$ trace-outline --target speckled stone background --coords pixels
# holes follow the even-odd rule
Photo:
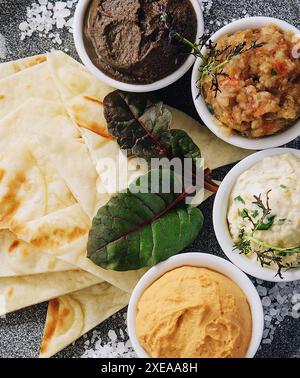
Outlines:
[[[300,28],[300,0],[258,0],[254,1],[240,0],[217,0],[209,1],[203,1],[204,7],[205,27],[210,32],[214,32],[226,23],[238,18],[260,15],[277,17],[285,20]],[[32,4],[33,0],[0,0],[0,32],[6,39],[7,53],[5,59],[0,58],[0,62],[11,60],[48,51],[54,48],[67,49],[69,54],[78,59],[73,42],[72,35],[67,31],[61,35],[63,42],[61,46],[54,45],[50,39],[42,38],[36,35],[21,41],[18,26],[25,19],[26,7]],[[5,319],[0,319],[0,357],[37,357],[46,315],[47,304],[43,303],[8,315]],[[300,320],[287,316],[277,329],[272,343],[262,345],[256,357],[292,357],[299,356],[300,346]],[[184,111],[198,120],[198,116],[193,105],[190,89],[190,73],[173,85],[156,94],[167,103]],[[212,219],[213,198],[201,206],[205,216],[205,225],[197,240],[188,250],[193,251],[200,251],[214,254],[225,257],[218,244],[213,232]],[[106,339],[108,330],[113,329],[118,333],[119,328],[125,329],[124,315],[125,310],[97,327],[97,331],[101,334],[102,340]],[[84,342],[92,337],[91,331],[86,338],[82,338],[56,356],[60,357],[80,357],[84,351]],[[231,167],[226,167],[215,172],[215,178],[221,179]],[[300,140],[290,143],[291,147],[300,149]],[[269,283],[265,283],[266,288],[273,285]]]

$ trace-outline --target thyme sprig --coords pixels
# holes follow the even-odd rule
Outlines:
[[[211,85],[210,90],[214,91],[216,96],[221,91],[219,83],[219,77],[230,77],[224,70],[224,66],[234,58],[251,50],[259,48],[263,46],[263,43],[258,43],[255,40],[248,48],[246,42],[241,42],[235,46],[229,45],[222,49],[217,49],[217,43],[212,42],[210,39],[206,42],[207,38],[204,34],[196,43],[192,42],[177,32],[173,30],[169,21],[170,19],[165,7],[161,7],[161,20],[164,27],[169,33],[170,40],[174,39],[186,45],[191,50],[190,54],[194,55],[196,58],[200,58],[202,62],[199,68],[199,73],[200,75],[197,83],[199,90],[199,94],[201,94],[203,81],[207,76],[211,76]],[[203,55],[202,50],[206,46],[207,53]]]
[[[254,236],[257,231],[264,231],[268,230],[273,226],[276,216],[272,215],[272,210],[269,202],[271,189],[266,194],[266,198],[264,202],[261,194],[258,196],[253,196],[255,201],[251,203],[255,205],[262,211],[260,217],[256,217],[258,216],[257,212],[252,213],[248,209],[244,208],[240,214],[243,219],[248,219],[251,225],[251,231],[246,232],[245,228],[241,228],[238,239],[234,246],[234,250],[239,250],[240,254],[244,254],[247,255],[253,252],[256,254],[258,260],[262,267],[268,267],[275,264],[277,267],[277,271],[276,276],[283,278],[282,272],[295,267],[294,265],[283,261],[283,257],[294,254],[300,254],[300,246],[287,248],[274,247]],[[255,245],[257,248],[253,249]]]
[[[199,68],[199,78],[197,83],[200,93],[202,92],[202,85],[204,80],[207,76],[211,76],[211,85],[210,90],[214,92],[216,97],[219,92],[221,92],[219,81],[219,77],[230,77],[224,70],[224,66],[228,64],[232,59],[249,51],[255,49],[262,47],[264,43],[258,43],[255,40],[248,48],[246,42],[241,42],[235,46],[229,45],[222,49],[217,49],[217,44],[209,40],[205,42],[203,36],[197,43],[193,43],[182,36],[178,33],[171,33],[173,38],[175,38],[188,46],[191,50],[191,54],[202,60],[202,62]],[[201,52],[204,46],[208,52],[205,55]]]

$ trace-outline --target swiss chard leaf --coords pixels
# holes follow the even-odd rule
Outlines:
[[[144,95],[140,95],[119,91],[115,91],[106,96],[104,100],[104,112],[108,125],[108,129],[111,134],[116,137],[120,148],[127,151],[130,155],[134,155],[148,160],[152,158],[166,157],[170,159],[176,157],[183,159],[189,157],[195,159],[201,157],[201,153],[198,147],[188,135],[187,133],[181,130],[170,130],[172,118],[171,112],[164,106],[162,102],[155,102],[150,98]]]
[[[125,191],[118,194],[109,201],[106,206],[100,208],[94,219],[90,232],[87,250],[89,258],[96,264],[104,268],[120,271],[133,270],[145,267],[150,267],[180,252],[195,240],[203,224],[203,215],[199,209],[186,206],[183,200],[186,194],[180,191],[176,193],[172,188],[176,187],[176,178],[169,170],[170,186],[171,190],[167,193],[161,189],[164,184],[162,175],[159,175],[159,183],[158,190],[150,190],[150,185],[152,181],[154,170],[139,178]],[[135,190],[138,186],[140,191]]]
[[[169,110],[163,106],[163,102],[156,103],[148,96],[119,91],[114,91],[105,97],[104,102],[104,114],[108,124],[108,130],[116,138],[121,149],[126,150],[129,155],[135,155],[142,158],[148,159],[156,157],[168,156],[170,152],[169,131],[169,127],[171,120],[171,114]]]
[[[195,167],[199,167],[199,160],[196,160],[201,158],[201,153],[198,147],[188,135],[187,133],[182,130],[172,129],[170,132],[170,140],[172,155],[178,157],[183,160],[185,158],[191,158],[193,161]]]

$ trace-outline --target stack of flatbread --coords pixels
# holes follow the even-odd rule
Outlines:
[[[1,302],[0,315],[49,300],[48,313],[40,353],[40,357],[50,357],[74,341],[117,311],[127,305],[131,291],[144,271],[117,272],[105,270],[97,266],[86,257],[86,243],[92,219],[99,207],[103,206],[117,190],[124,188],[136,177],[146,172],[147,168],[134,159],[128,159],[120,152],[117,142],[109,135],[103,112],[103,98],[113,89],[102,83],[82,66],[64,53],[58,51],[48,54],[0,64],[0,290]],[[228,145],[219,140],[205,128],[181,112],[171,108],[173,115],[173,127],[183,129],[188,132],[201,149],[206,165],[213,169],[239,160],[251,153]],[[107,159],[114,162],[116,168],[113,175]],[[129,174],[123,174],[125,165]]]

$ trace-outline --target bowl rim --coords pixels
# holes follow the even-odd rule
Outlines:
[[[258,350],[262,339],[264,327],[264,315],[262,303],[255,287],[249,278],[239,269],[229,261],[217,256],[205,253],[195,252],[181,254],[174,256],[163,262],[151,268],[139,281],[132,293],[129,303],[127,314],[127,321],[128,331],[131,343],[139,358],[150,358],[140,344],[136,335],[135,326],[136,310],[138,302],[144,290],[148,287],[155,281],[169,271],[182,266],[194,266],[207,268],[223,274],[234,281],[243,291],[246,296],[251,309],[252,319],[252,333],[251,340],[245,358],[253,358]]]
[[[274,135],[255,139],[250,139],[236,134],[230,136],[226,136],[209,111],[203,97],[198,95],[199,91],[196,84],[198,79],[198,70],[202,60],[198,57],[193,68],[191,83],[193,101],[199,116],[208,128],[219,138],[226,142],[235,146],[251,150],[260,150],[270,148],[278,147],[290,142],[300,135],[300,118],[296,123],[285,130]],[[300,36],[300,30],[285,21],[272,17],[257,16],[240,19],[226,25],[220,29],[209,38],[213,41],[215,41],[225,34],[231,34],[237,31],[257,27],[261,27],[270,23],[274,23],[286,31],[291,31]],[[204,46],[202,53],[206,54],[206,49]]]
[[[234,243],[230,234],[227,221],[228,205],[231,192],[239,176],[256,163],[266,157],[284,154],[285,153],[291,153],[300,158],[300,150],[289,148],[275,148],[257,152],[244,159],[234,166],[225,177],[218,190],[214,201],[213,212],[213,226],[216,237],[221,248],[230,261],[247,274],[259,279],[271,282],[288,282],[298,280],[300,280],[300,267],[283,273],[283,280],[279,277],[275,277],[276,272],[271,269],[261,267],[245,256],[233,251],[233,245]]]
[[[86,68],[102,81],[116,89],[132,92],[140,93],[141,92],[152,92],[164,88],[180,79],[191,67],[195,63],[195,58],[192,54],[188,58],[178,69],[162,79],[150,84],[131,84],[122,82],[112,78],[107,75],[94,65],[85,48],[83,38],[83,24],[87,8],[91,0],[79,0],[76,6],[74,17],[73,32],[73,36],[76,49],[79,56]],[[204,30],[204,19],[202,10],[198,0],[190,0],[194,8],[197,18],[197,23],[198,21],[196,39],[200,38],[203,34]]]

